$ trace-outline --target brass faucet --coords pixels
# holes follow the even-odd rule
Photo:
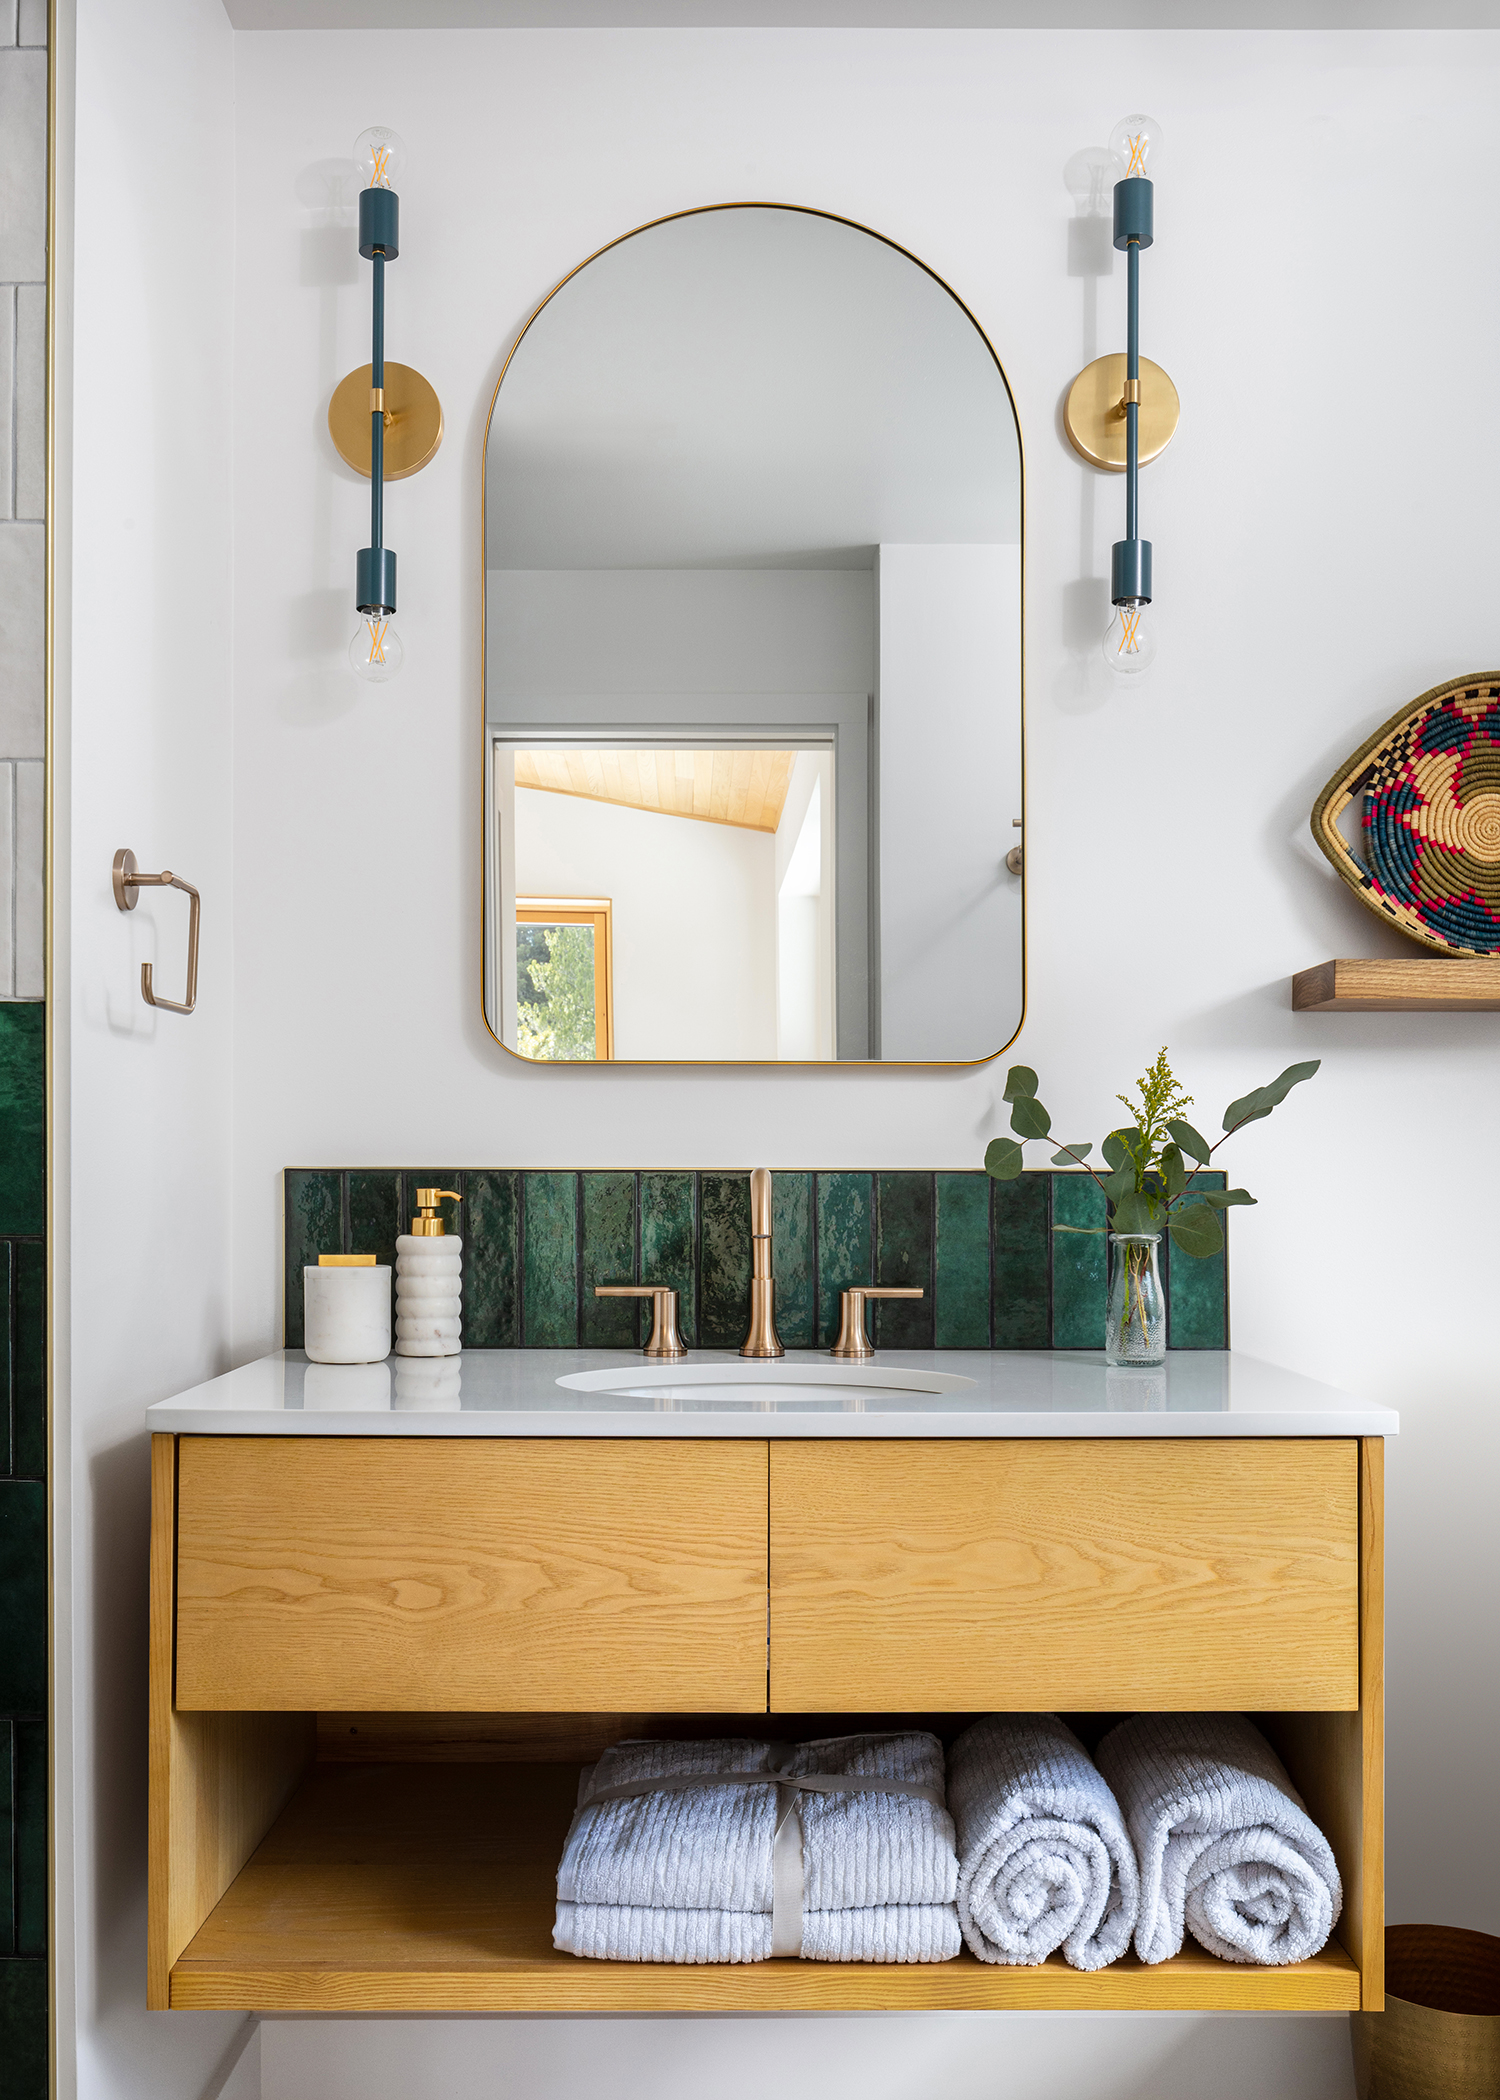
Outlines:
[[[774,1280],[772,1270],[772,1177],[769,1170],[757,1167],[750,1175],[752,1267],[750,1329],[740,1351],[741,1357],[762,1358],[779,1358],[785,1353],[776,1331],[774,1315]]]

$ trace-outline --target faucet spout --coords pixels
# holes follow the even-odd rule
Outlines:
[[[752,1262],[750,1328],[740,1353],[743,1357],[776,1358],[785,1354],[775,1328],[772,1226],[772,1176],[768,1169],[756,1168],[750,1176]]]

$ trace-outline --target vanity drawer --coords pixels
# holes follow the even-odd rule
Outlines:
[[[1359,1703],[1357,1443],[1353,1439],[1061,1440],[772,1443],[770,1701],[773,1709],[929,1710],[1354,1709]]]
[[[183,1436],[179,1443],[175,1705],[180,1709],[559,1710],[764,1711],[767,1459],[764,1442]]]

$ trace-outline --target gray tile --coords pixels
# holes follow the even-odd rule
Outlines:
[[[45,755],[44,706],[45,527],[40,523],[0,522],[0,757],[42,759]],[[4,72],[4,55],[0,52],[0,73]],[[5,129],[0,113],[0,137]]]
[[[11,406],[15,379],[16,294],[14,285],[0,285],[0,519],[8,519],[14,515],[13,490],[14,455],[12,439],[12,416],[6,412]],[[5,149],[0,141],[0,153]]]
[[[0,762],[0,999],[15,997],[15,882],[16,872],[14,852],[14,768],[10,762]]]
[[[24,520],[40,520],[45,516],[46,468],[45,384],[46,380],[46,285],[24,283],[16,288],[15,384],[15,472],[14,515]]]
[[[0,154],[0,282],[42,282],[46,275],[47,105],[47,60],[44,50],[0,50],[0,138],[5,148]]]
[[[33,760],[15,764],[14,864],[14,993],[20,999],[42,999],[45,995],[45,869],[44,820],[45,768],[43,762]]]
[[[17,18],[17,0],[0,0],[0,47],[14,45],[16,40]]]
[[[25,47],[40,47],[45,49],[47,44],[48,16],[47,0],[19,0],[17,36],[18,43]]]

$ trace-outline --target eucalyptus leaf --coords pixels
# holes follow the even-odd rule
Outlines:
[[[1114,1130],[1105,1137],[1101,1148],[1103,1156],[1108,1165],[1118,1169],[1127,1162],[1134,1166],[1133,1141],[1138,1139],[1138,1130]]]
[[[1063,1167],[1077,1164],[1083,1161],[1092,1150],[1092,1142],[1080,1142],[1068,1146],[1053,1155],[1051,1163],[1056,1166]]]
[[[1035,1071],[1027,1067],[1018,1065],[1009,1068],[1003,1098],[1008,1102],[1014,1102],[1022,1098],[1035,1097],[1039,1081]]]
[[[1217,1215],[1205,1202],[1199,1202],[1172,1214],[1168,1221],[1168,1229],[1174,1246],[1193,1258],[1205,1258],[1218,1252],[1223,1247],[1223,1230]]]
[[[1104,1179],[1103,1187],[1108,1200],[1113,1202],[1128,1193],[1135,1193],[1136,1172],[1133,1163],[1127,1158],[1126,1162]]]
[[[1119,1197],[1114,1206],[1110,1228],[1116,1233],[1148,1233],[1156,1230],[1151,1203],[1145,1195],[1132,1190]]]
[[[1270,1114],[1273,1108],[1283,1102],[1293,1087],[1312,1077],[1320,1067],[1321,1060],[1312,1060],[1286,1068],[1274,1081],[1231,1103],[1224,1113],[1223,1126],[1226,1133],[1248,1122],[1261,1119]]]
[[[1023,1170],[1024,1157],[1022,1145],[1011,1139],[1000,1137],[993,1140],[986,1149],[984,1164],[986,1172],[994,1179],[1005,1181],[1017,1178]]]
[[[1208,1191],[1203,1193],[1202,1201],[1217,1211],[1243,1205],[1254,1205],[1257,1200],[1243,1189],[1222,1191]]]
[[[1211,1147],[1192,1125],[1182,1120],[1171,1120],[1166,1126],[1170,1135],[1181,1150],[1200,1164],[1207,1164],[1211,1156]]]
[[[1022,1139],[1047,1137],[1050,1133],[1051,1123],[1050,1115],[1043,1105],[1032,1096],[1023,1095],[1016,1098],[1012,1106],[1011,1127]]]
[[[1109,1228],[1105,1227],[1082,1227],[1065,1224],[1056,1224],[1052,1227],[1053,1233],[1069,1233],[1084,1236],[1102,1236],[1106,1234]]]
[[[1162,1150],[1160,1171],[1164,1192],[1169,1199],[1179,1196],[1187,1187],[1187,1176],[1181,1149],[1173,1143]]]

